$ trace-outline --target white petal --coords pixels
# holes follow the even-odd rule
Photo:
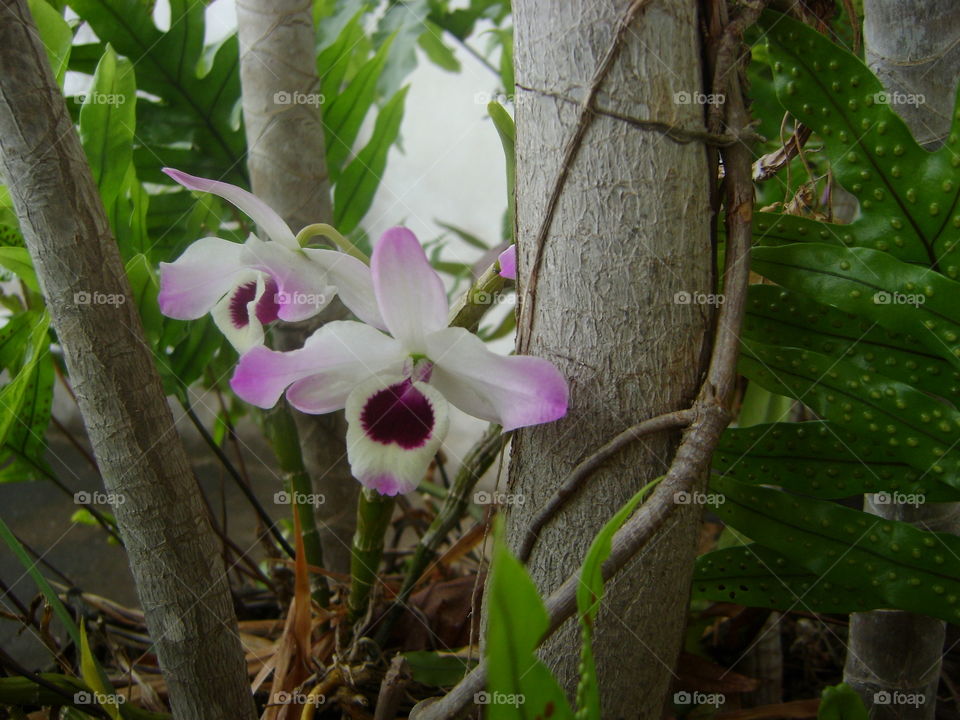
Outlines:
[[[446,327],[449,307],[442,281],[429,263],[423,249],[412,232],[402,227],[395,227],[386,231],[379,240],[372,254],[371,267],[374,289],[383,318],[392,335],[402,342],[409,351],[419,353],[425,352],[424,335]]]
[[[241,355],[257,345],[262,345],[264,340],[264,327],[260,317],[263,313],[257,311],[258,304],[271,300],[265,297],[267,286],[264,274],[250,270],[235,287],[231,289],[210,312],[214,322],[235,349]],[[253,283],[252,293],[250,287]],[[251,298],[244,302],[247,297]]]
[[[277,243],[265,242],[252,235],[244,245],[242,258],[249,266],[272,276],[277,286],[277,301],[280,319],[289,322],[295,322],[307,319],[322,311],[331,301],[336,294],[336,288],[330,285],[326,267],[313,261],[303,250],[292,250]]]
[[[336,287],[336,291],[345,306],[360,320],[382,330],[387,329],[379,309],[373,287],[371,269],[361,261],[345,253],[333,250],[309,248],[303,249],[310,259],[326,269],[328,281]]]
[[[505,431],[558,419],[566,414],[568,401],[568,388],[566,380],[553,364],[544,359],[530,356],[501,356],[491,352],[479,338],[462,328],[447,328],[427,337],[427,355],[434,364],[431,381],[451,403],[471,415],[502,425]]]
[[[215,194],[227,200],[253,220],[256,225],[270,238],[292,249],[299,247],[293,232],[279,214],[250,192],[231,184],[190,175],[184,172],[171,168],[164,168],[163,172],[180,184],[189,189]]]
[[[449,423],[447,402],[439,392],[425,383],[415,382],[395,376],[388,378],[374,378],[358,386],[351,392],[346,405],[348,457],[353,475],[364,485],[387,496],[411,492],[420,484],[432,460],[440,448],[446,435]]]
[[[288,400],[296,407],[306,413],[319,414],[343,408],[348,395],[357,385],[382,372],[397,373],[403,368],[405,357],[398,342],[372,327],[352,321],[337,321],[326,324],[307,339],[303,348],[287,352],[272,351],[264,347],[255,347],[241,357],[231,381],[231,386],[239,397],[259,407],[273,407],[286,389]]]
[[[202,317],[232,288],[237,284],[240,276],[245,270],[241,257],[244,246],[215,237],[206,237],[193,242],[174,263],[160,263],[160,289],[158,301],[162,314],[178,319],[190,320]]]

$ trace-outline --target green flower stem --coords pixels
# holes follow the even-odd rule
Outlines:
[[[320,236],[326,238],[343,251],[368,265],[371,260],[351,242],[330,225],[323,223],[316,223],[304,227],[298,234],[296,238],[298,243],[301,247],[305,246],[308,241],[314,237]]]
[[[499,274],[500,270],[499,262],[495,261],[459,299],[452,306],[449,317],[449,326],[454,327],[463,327],[471,331],[475,332],[483,315],[494,305],[494,299],[503,289],[507,281]]]
[[[498,426],[492,424],[464,462],[440,513],[422,540],[408,570],[403,590],[378,634],[381,641],[401,606],[408,597],[427,564],[435,558],[437,549],[454,525],[458,522],[469,502],[469,494],[477,480],[490,465],[506,441]],[[371,591],[382,556],[385,536],[395,501],[365,488],[360,495],[357,512],[357,528],[353,539],[351,569],[351,590],[349,602],[349,619],[353,624],[366,613]],[[493,306],[493,299],[504,287],[506,280],[499,275],[499,262],[494,262],[451,308],[449,325],[475,331],[482,317]],[[315,225],[301,230],[301,237],[311,228],[324,228],[324,234],[329,226]]]
[[[460,520],[469,505],[473,489],[480,478],[488,470],[503,448],[508,438],[499,425],[491,423],[481,438],[474,445],[464,459],[441,509],[419,542],[406,570],[403,585],[398,595],[381,621],[376,636],[377,643],[383,646],[392,627],[428,565],[436,559],[439,547],[447,540],[449,534]]]
[[[382,495],[374,490],[363,488],[359,497],[357,511],[357,526],[351,549],[351,589],[349,597],[349,620],[351,624],[359,620],[366,612],[369,602],[371,591],[376,580],[377,572],[383,552],[385,535],[390,522],[395,504],[395,497]]]
[[[310,477],[304,464],[297,429],[292,414],[285,403],[281,403],[275,408],[263,413],[263,424],[266,436],[277,458],[284,480],[285,486],[290,493],[293,507],[299,518],[307,565],[324,568],[323,554],[313,506],[303,500],[314,497]],[[329,605],[329,588],[325,577],[316,573],[311,573],[312,598],[323,608]]]

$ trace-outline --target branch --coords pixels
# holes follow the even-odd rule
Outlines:
[[[540,509],[531,521],[516,556],[521,562],[526,563],[542,529],[577,492],[581,490],[586,481],[603,463],[622,449],[645,435],[689,425],[695,417],[693,410],[687,409],[668,413],[642,421],[625,430],[576,466],[563,482],[556,492]]]
[[[210,720],[254,720],[254,708],[225,569],[182,443],[177,434],[151,349],[146,340],[121,257],[81,145],[25,0],[6,0],[0,4],[0,164],[77,396],[78,404],[106,489],[122,500],[114,507],[117,522],[176,718],[204,717]],[[76,294],[96,292],[128,299],[123,304],[76,303]]]

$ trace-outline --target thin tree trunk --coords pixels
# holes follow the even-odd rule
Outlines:
[[[696,2],[689,0],[664,2],[519,0],[515,4],[517,96],[517,215],[520,268],[520,349],[556,362],[571,382],[571,410],[563,421],[518,432],[513,439],[509,491],[523,495],[526,503],[508,511],[508,537],[515,548],[521,542],[531,514],[544,504],[573,466],[620,431],[643,418],[690,406],[701,380],[712,307],[677,301],[677,293],[709,293],[712,286],[709,191],[706,151],[699,143],[683,145],[603,114],[582,113],[581,105],[593,85],[599,85],[595,106],[639,119],[662,121],[688,129],[704,127],[704,105],[676,101],[696,97],[702,87]],[[692,504],[679,507],[659,536],[608,587],[594,637],[604,718],[659,718],[679,648],[684,626],[701,506]],[[622,451],[591,478],[588,487],[542,530],[528,566],[542,594],[551,592],[580,564],[592,536],[646,482],[666,472],[680,433],[652,435]],[[544,644],[542,655],[571,696],[576,688],[580,632],[575,622],[569,622]],[[548,202],[567,162],[570,168],[553,211]],[[622,19],[629,18],[629,28],[619,33]]]
[[[148,627],[166,682],[175,719],[253,719],[254,709],[229,589],[217,541],[208,523],[197,483],[175,430],[118,251],[82,149],[24,0],[4,0],[0,5],[0,161],[63,353],[87,430],[107,490],[124,500],[114,508]],[[126,296],[125,304],[77,304],[76,293]]]
[[[311,1],[307,0],[238,0],[236,5],[240,46],[243,108],[248,150],[248,164],[253,192],[278,211],[295,232],[310,223],[331,222],[332,213],[321,116]],[[356,526],[355,510],[360,485],[352,478],[346,458],[344,413],[312,416],[294,412],[302,452],[315,489],[326,498],[316,509],[325,566],[335,572],[350,572],[350,540]],[[276,336],[281,350],[301,347],[306,336],[319,323],[314,319],[303,327],[278,330]],[[338,300],[318,320],[324,322],[346,317],[346,310]]]
[[[920,144],[932,149],[940,146],[950,131],[960,59],[953,45],[960,28],[960,6],[953,0],[864,0],[866,61],[885,86],[892,109],[902,117]],[[844,680],[858,691],[869,708],[872,720],[928,720],[934,718],[945,631],[944,621],[893,609],[851,614]],[[957,532],[960,503],[937,503],[914,508],[904,505],[875,505],[871,495],[865,500],[865,510],[885,518],[909,522],[929,530]],[[919,693],[924,701],[917,704],[909,700]]]

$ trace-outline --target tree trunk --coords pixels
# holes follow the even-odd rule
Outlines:
[[[252,191],[276,210],[296,232],[311,223],[331,222],[332,214],[320,105],[311,1],[307,0],[238,0],[236,5],[240,46],[242,97]],[[316,490],[326,498],[316,511],[326,568],[335,572],[348,573],[350,565],[350,542],[355,526],[359,484],[353,479],[346,459],[345,424],[342,411],[316,417],[294,412],[302,453]],[[276,330],[279,349],[300,348],[307,334],[319,324],[315,319],[299,327]],[[336,300],[322,315],[319,323],[346,317],[346,309]]]
[[[931,150],[943,144],[949,132],[957,90],[957,78],[960,73],[960,53],[955,51],[954,44],[960,29],[960,8],[954,0],[864,0],[864,38],[866,62],[881,81],[889,94],[892,109],[902,117],[919,143]],[[918,102],[909,101],[912,95]]]
[[[960,30],[960,8],[954,0],[864,0],[866,62],[884,85],[892,109],[902,117],[920,144],[931,150],[941,145],[949,132],[955,99],[957,74],[960,69],[960,54],[953,51],[953,39]],[[900,611],[880,610],[851,615],[844,680],[858,691],[869,708],[872,720],[929,720],[934,718],[946,623],[937,619]],[[868,495],[864,510],[885,518],[915,523],[926,530],[957,532],[960,503],[935,503],[914,508],[904,505],[875,505]],[[916,694],[922,695],[923,702],[911,702]]]
[[[571,468],[613,436],[643,418],[689,406],[700,386],[713,307],[695,302],[713,286],[707,156],[701,143],[681,144],[606,115],[583,113],[587,128],[575,142],[582,102],[598,77],[596,107],[643,120],[661,121],[688,129],[704,127],[704,106],[684,99],[701,99],[701,56],[695,0],[640,2],[518,0],[515,5],[517,96],[517,227],[521,310],[518,341],[522,351],[552,360],[571,381],[569,416],[559,422],[520,431],[513,438],[509,491],[523,495],[525,503],[508,511],[509,541],[517,548],[532,513],[545,503]],[[607,588],[594,637],[604,718],[659,718],[684,629],[701,506],[680,506],[660,535]],[[542,594],[554,590],[581,562],[589,542],[604,523],[646,482],[664,473],[676,448],[679,433],[652,435],[627,448],[592,476],[586,489],[542,530],[528,567]],[[579,627],[571,620],[544,644],[542,656],[571,696],[577,684]],[[548,201],[568,159],[570,168],[553,211]],[[570,141],[580,145],[575,153],[564,155]],[[619,32],[622,19],[630,18],[628,30]],[[542,240],[542,264],[536,260]]]
[[[0,4],[0,158],[19,221],[45,297],[105,486],[123,501],[113,507],[154,646],[165,678],[175,719],[253,720],[254,710],[228,584],[217,543],[207,519],[198,486],[176,432],[124,269],[78,138],[24,0],[6,0]],[[77,293],[125,296],[123,304],[77,303]]]

